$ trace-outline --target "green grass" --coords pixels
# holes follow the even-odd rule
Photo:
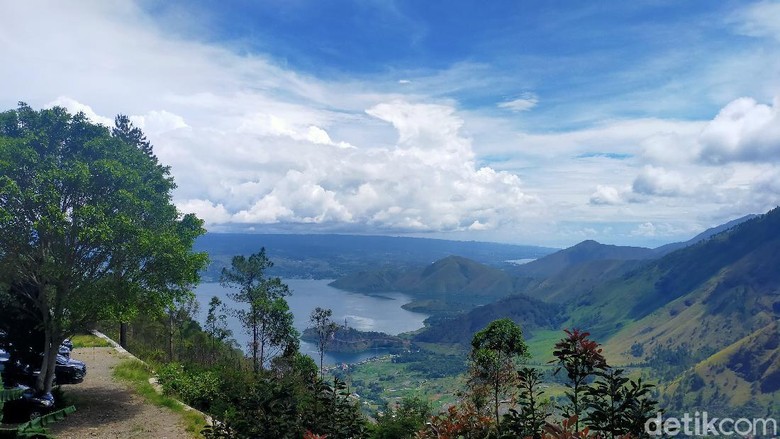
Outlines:
[[[178,401],[170,397],[158,393],[148,381],[153,376],[148,367],[139,361],[135,360],[125,360],[117,365],[114,369],[113,373],[114,377],[129,383],[136,392],[149,402],[157,406],[166,407],[179,414],[184,421],[186,431],[190,433],[195,437],[202,437],[200,433],[206,425],[205,420],[202,415],[197,412],[185,409],[183,405]]]
[[[553,355],[554,345],[566,335],[562,330],[538,330],[533,332],[533,337],[526,341],[531,359],[530,357],[529,363],[534,364],[545,364],[549,361],[554,359]]]
[[[74,348],[104,347],[109,347],[112,345],[107,341],[91,334],[80,334],[72,337],[71,338]]]

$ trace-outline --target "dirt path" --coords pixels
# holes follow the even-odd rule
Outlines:
[[[152,405],[133,392],[127,384],[115,380],[112,376],[112,368],[126,357],[109,347],[75,349],[72,354],[73,358],[81,360],[87,364],[88,372],[84,383],[62,387],[77,407],[77,411],[65,420],[52,426],[51,431],[57,438],[66,439],[101,438],[149,438],[172,439],[190,439],[191,437],[184,429],[180,416],[168,409]]]

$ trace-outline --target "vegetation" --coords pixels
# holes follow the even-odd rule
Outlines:
[[[113,371],[115,377],[130,384],[135,391],[146,400],[155,405],[161,407],[165,407],[181,415],[185,422],[185,430],[197,436],[206,426],[206,420],[200,413],[186,409],[178,400],[166,395],[161,395],[152,385],[149,380],[154,375],[147,365],[137,360],[125,360],[117,365]]]
[[[323,360],[325,351],[332,338],[339,329],[339,326],[331,320],[332,310],[316,307],[312,312],[310,316],[310,323],[317,335],[316,341],[320,359],[320,377],[322,380]]]
[[[24,389],[5,389],[2,377],[0,373],[0,438],[50,438],[46,429],[50,424],[63,420],[66,416],[75,412],[75,406],[68,406],[36,418],[28,420],[20,424],[12,425],[3,425],[6,404],[23,398]]]
[[[36,319],[43,333],[40,373],[36,386],[39,391],[51,391],[58,347],[64,338],[88,327],[99,318],[123,319],[145,306],[156,311],[186,294],[188,287],[198,281],[198,271],[205,266],[206,256],[190,251],[195,238],[204,232],[201,221],[192,215],[180,215],[171,201],[171,192],[175,186],[168,168],[160,165],[148,149],[129,140],[134,135],[130,124],[118,124],[112,134],[108,128],[90,123],[83,113],[72,115],[60,107],[37,111],[22,103],[17,109],[0,113],[0,272],[9,288],[2,291],[7,305]]]
[[[258,252],[246,258],[242,256],[235,256],[232,260],[230,268],[223,268],[220,280],[223,286],[240,288],[238,292],[230,296],[236,302],[246,304],[248,308],[234,311],[251,337],[250,350],[252,356],[255,373],[267,366],[267,362],[274,356],[283,352],[288,355],[298,349],[298,333],[292,326],[293,316],[284,297],[290,294],[289,288],[278,278],[267,278],[264,272],[274,264],[267,258],[264,247]]]
[[[499,408],[500,402],[506,388],[514,382],[515,367],[518,361],[525,359],[528,355],[521,328],[509,319],[500,319],[492,322],[484,329],[475,334],[472,341],[472,350],[470,356],[470,373],[471,383],[478,393],[483,387],[489,389],[493,398],[494,413],[496,425],[500,431]]]

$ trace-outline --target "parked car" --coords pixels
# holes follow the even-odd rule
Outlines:
[[[56,359],[54,384],[58,385],[73,384],[78,384],[84,381],[87,371],[86,365],[83,361],[72,359],[58,354]],[[19,360],[9,360],[5,365],[5,370],[3,374],[3,379],[8,383],[33,387],[40,374],[37,363],[34,367]]]
[[[10,355],[4,350],[0,348],[0,373],[3,373],[5,369],[5,366],[10,359]]]
[[[6,422],[16,423],[28,421],[45,415],[55,410],[55,401],[53,395],[50,393],[41,394],[34,391],[36,390],[24,385],[15,385],[6,388],[11,390],[15,389],[23,391],[21,398],[8,401],[3,405],[3,415],[2,419]]]
[[[55,378],[57,384],[77,384],[82,382],[86,376],[87,370],[86,364],[82,361],[69,358],[59,354],[56,361]]]

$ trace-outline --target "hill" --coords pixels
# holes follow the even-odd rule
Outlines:
[[[451,318],[442,320],[426,328],[414,336],[413,341],[420,342],[458,344],[465,347],[469,345],[474,333],[482,329],[494,320],[507,317],[520,325],[526,338],[533,337],[533,331],[540,329],[557,329],[565,321],[564,308],[560,305],[545,303],[525,295],[518,295],[499,300],[493,303],[477,307],[464,314]]]
[[[449,314],[470,309],[476,305],[487,303],[515,292],[517,287],[513,278],[503,271],[460,256],[449,256],[426,266],[404,270],[392,269],[361,271],[338,279],[331,283],[333,287],[349,291],[364,293],[399,292],[409,294],[415,299],[404,307],[411,310],[440,314]]]

